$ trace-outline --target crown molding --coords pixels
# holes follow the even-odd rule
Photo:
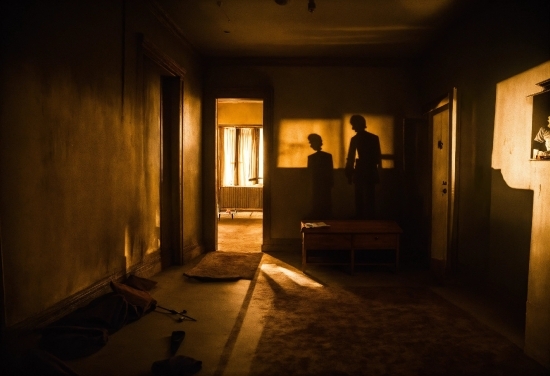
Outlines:
[[[178,40],[182,45],[191,51],[195,58],[200,58],[200,56],[195,48],[185,37],[183,32],[172,19],[169,15],[156,0],[148,0],[149,8],[151,12],[163,26],[167,28]]]
[[[163,52],[153,43],[149,40],[142,34],[138,34],[138,44],[142,51],[142,53],[151,59],[160,66],[164,68],[171,73],[182,78],[186,76],[186,70],[180,66],[177,62]]]

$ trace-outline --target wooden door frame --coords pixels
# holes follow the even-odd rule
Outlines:
[[[449,144],[448,172],[448,188],[449,192],[448,207],[447,238],[447,244],[446,259],[444,265],[434,265],[433,259],[431,259],[432,237],[432,230],[430,227],[430,269],[435,272],[436,277],[442,278],[449,274],[454,273],[458,270],[458,195],[457,189],[459,178],[458,170],[459,162],[458,114],[457,101],[457,88],[452,88],[448,93],[439,97],[427,111],[429,129],[430,161],[430,192],[433,192],[433,146],[434,148],[432,115],[442,111],[448,107],[449,113]],[[429,211],[431,214],[432,208],[433,196],[430,194]],[[448,99],[448,103],[440,104],[444,99]]]
[[[160,199],[161,213],[160,236],[161,242],[160,249],[162,268],[171,264],[182,265],[184,261],[183,248],[183,121],[183,99],[185,70],[142,35],[138,33],[138,46],[142,55],[150,59],[166,72],[167,76],[161,76],[161,96],[169,95],[169,99],[161,98],[161,139],[160,151],[161,164]]]
[[[263,211],[262,230],[263,238],[262,251],[271,243],[271,187],[270,172],[272,149],[273,111],[273,91],[271,87],[259,86],[257,87],[216,87],[207,89],[204,96],[203,109],[204,124],[203,131],[203,207],[204,211],[203,226],[204,245],[207,252],[217,250],[217,220],[218,216],[216,204],[217,194],[217,149],[216,100],[220,98],[235,98],[257,100],[263,100],[263,146],[264,150],[263,195]]]
[[[6,330],[6,303],[5,299],[4,278],[3,256],[2,245],[2,239],[1,220],[0,216],[0,297],[1,301],[0,322],[0,341],[3,341]]]

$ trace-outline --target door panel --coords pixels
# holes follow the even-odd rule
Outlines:
[[[432,269],[436,275],[443,275],[447,266],[449,237],[449,213],[450,183],[450,148],[451,150],[450,129],[451,121],[449,105],[447,104],[430,113],[430,122],[432,130],[432,209],[431,232],[431,258]]]

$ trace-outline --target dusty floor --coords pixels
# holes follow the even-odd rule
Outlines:
[[[67,363],[78,375],[151,375],[151,366],[154,361],[165,359],[169,356],[169,339],[173,330],[182,330],[187,333],[177,353],[202,361],[202,369],[198,375],[246,375],[254,349],[259,313],[248,310],[248,301],[254,289],[254,282],[247,280],[231,282],[201,282],[183,276],[183,272],[194,266],[201,257],[186,265],[170,267],[152,278],[159,283],[151,293],[160,305],[179,311],[185,309],[188,315],[198,320],[178,322],[174,315],[154,311],[110,336],[106,346],[93,355]],[[437,293],[475,317],[519,346],[523,348],[523,329],[507,315],[500,301],[493,301],[479,292],[475,293],[458,282],[444,286],[433,285],[428,271],[403,266],[398,274],[385,270],[357,270],[354,276],[337,267],[311,265],[308,269],[306,277],[323,284],[336,286],[357,285],[395,285],[415,283],[425,283]],[[260,251],[262,218],[256,218],[262,213],[243,213],[240,217],[221,216],[219,223],[219,249],[223,251]],[[300,273],[301,255],[292,251],[264,254],[264,260],[280,265],[292,273]]]

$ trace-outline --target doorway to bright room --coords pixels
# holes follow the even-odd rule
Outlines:
[[[264,104],[262,99],[218,98],[216,104],[217,171],[216,182],[217,230],[217,250],[229,252],[261,252],[263,235],[263,174],[264,170],[263,133],[263,118]]]

